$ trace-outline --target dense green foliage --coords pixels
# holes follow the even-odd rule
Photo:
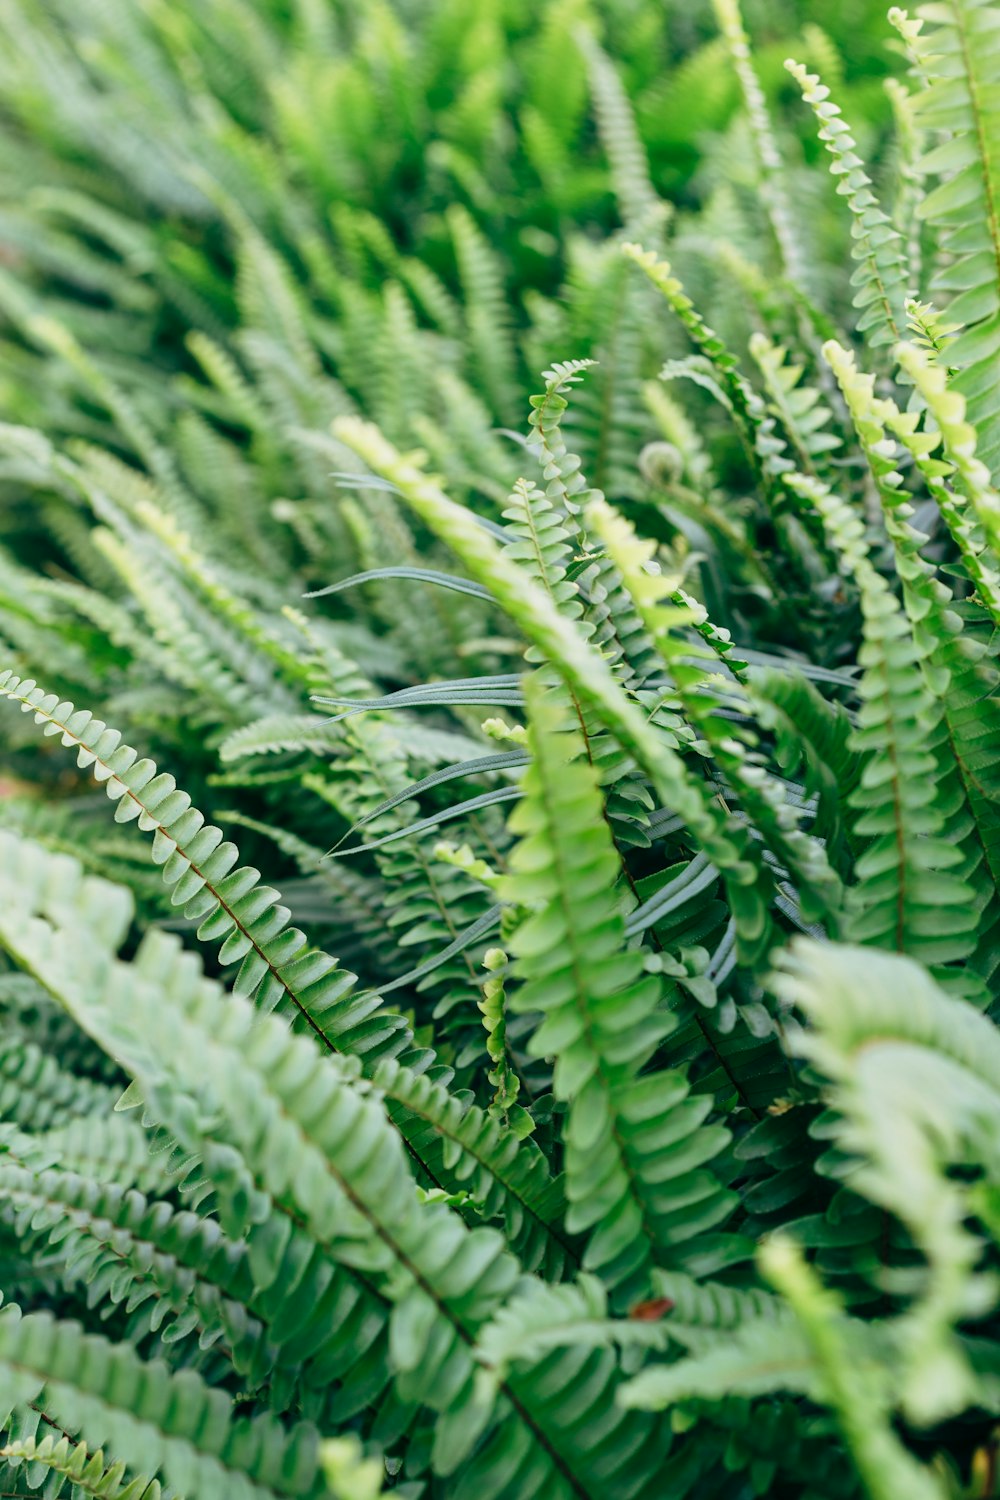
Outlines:
[[[1000,715],[996,637],[1000,604],[1000,12],[986,0],[943,0],[885,19],[868,5],[664,6],[651,0],[90,0],[0,0],[0,696],[4,702],[0,841],[0,1493],[217,1500],[683,1500],[986,1500],[1000,1490]]]

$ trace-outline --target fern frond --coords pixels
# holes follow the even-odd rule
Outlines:
[[[845,1378],[844,1372],[854,1364],[848,1355],[850,1334],[844,1326],[837,1300],[824,1291],[792,1240],[777,1238],[764,1246],[761,1255],[762,1269],[776,1287],[782,1291],[795,1312],[823,1378],[823,1397],[834,1409],[855,1464],[873,1500],[888,1500],[902,1490],[920,1500],[943,1500],[945,1490],[936,1472],[919,1464],[901,1444],[889,1420],[885,1388],[876,1375],[867,1370],[861,1380]]]
[[[990,728],[997,715],[996,676],[981,660],[981,649],[966,637],[953,595],[921,552],[925,538],[909,522],[911,507],[896,466],[888,426],[898,434],[915,429],[916,416],[903,416],[892,401],[875,397],[873,379],[858,372],[850,355],[832,344],[824,347],[851,414],[882,506],[902,585],[903,606],[910,621],[928,688],[936,701],[936,729],[929,723],[927,745],[938,762],[936,785],[942,812],[941,834],[962,856],[954,871],[975,893],[978,939],[969,967],[988,978],[996,962],[994,930],[1000,917],[992,869],[996,863],[996,821],[988,794],[993,775],[978,741],[1000,734],[1000,719]]]
[[[107,1113],[113,1105],[115,1092],[113,1088],[64,1068],[48,1050],[15,1034],[0,1041],[0,1112],[3,1118],[33,1130],[43,1130],[68,1118],[74,1120],[94,1114]],[[57,921],[66,916],[64,907],[59,914],[52,914]],[[26,874],[30,873],[31,861],[26,860]]]
[[[140,1338],[146,1327],[172,1343],[198,1331],[202,1349],[221,1338],[238,1369],[246,1376],[258,1368],[260,1325],[246,1309],[253,1296],[244,1245],[226,1240],[214,1222],[187,1212],[176,1213],[167,1202],[147,1202],[141,1194],[52,1167],[40,1169],[20,1159],[29,1142],[6,1136],[0,1167],[5,1215],[26,1239],[42,1237],[58,1252],[59,1273],[68,1284],[83,1282],[92,1303],[124,1304],[129,1315],[143,1308],[142,1316],[129,1319],[132,1338]]]
[[[307,751],[313,755],[326,757],[345,750],[344,732],[328,717],[315,714],[273,714],[244,725],[227,735],[218,749],[222,764],[232,763],[248,757]]]
[[[751,669],[750,694],[758,722],[776,736],[776,757],[782,770],[790,776],[802,775],[806,791],[818,795],[819,801],[814,830],[824,841],[828,857],[843,877],[848,869],[848,852],[845,847],[848,800],[860,774],[861,762],[858,752],[850,748],[851,720],[844,708],[825,699],[805,677],[772,669]]]
[[[377,996],[362,996],[353,990],[355,979],[325,954],[309,947],[300,931],[287,925],[287,910],[277,904],[276,893],[260,886],[257,871],[233,868],[238,857],[235,846],[223,843],[221,831],[204,823],[169,777],[154,778],[152,763],[137,761],[128,747],[119,747],[118,736],[83,713],[50,701],[38,690],[8,677],[4,686],[47,724],[60,724],[56,731],[78,746],[83,763],[96,765],[108,782],[109,794],[154,835],[154,853],[163,854],[165,877],[190,914],[194,904],[204,941],[235,934],[266,967],[254,986],[243,983],[236,992],[251,994],[264,1010],[277,1004],[336,1053],[357,1049],[372,1067],[402,1052],[410,1036],[401,1017],[381,1007]],[[453,1129],[442,1110],[441,1128],[446,1138]],[[76,889],[80,884],[79,870],[71,873]],[[496,1143],[501,1159],[505,1148],[502,1140]],[[32,846],[26,846],[29,870]],[[224,941],[221,958],[228,957]]]
[[[834,918],[839,904],[839,883],[820,845],[798,826],[798,820],[780,787],[748,747],[742,743],[730,720],[721,716],[723,707],[748,706],[738,674],[733,682],[717,689],[713,674],[700,667],[696,650],[686,641],[670,633],[677,627],[701,621],[700,633],[708,639],[713,654],[723,655],[730,642],[702,619],[705,612],[682,592],[670,591],[668,583],[649,568],[655,547],[639,541],[629,523],[605,504],[591,506],[589,515],[622,571],[640,613],[665,662],[687,718],[695,725],[720,769],[735,790],[758,834],[785,868],[793,872],[799,897],[808,908],[809,919]],[[738,886],[730,895],[736,919],[766,950],[766,920],[761,919],[760,908],[769,894],[769,883],[754,854],[744,844],[744,859],[757,865],[753,889],[745,894]]]
[[[108,1463],[101,1449],[92,1450],[84,1443],[73,1443],[67,1435],[58,1439],[50,1433],[39,1440],[33,1438],[6,1440],[0,1450],[0,1456],[10,1464],[41,1467],[44,1471],[68,1481],[76,1494],[96,1496],[101,1500],[160,1500],[162,1491],[157,1479],[140,1476],[130,1478],[123,1462]]]
[[[503,1376],[519,1361],[538,1363],[553,1350],[568,1346],[583,1348],[619,1345],[622,1349],[663,1349],[670,1340],[669,1326],[659,1322],[611,1317],[605,1285],[596,1277],[584,1272],[574,1283],[551,1288],[535,1282],[509,1300],[480,1334],[477,1344],[477,1357],[490,1381]]]
[[[600,134],[610,165],[612,185],[622,223],[628,228],[648,224],[658,216],[665,217],[666,209],[652,188],[647,160],[636,126],[630,102],[611,60],[588,31],[581,26],[576,35],[576,41],[585,59]]]
[[[626,1404],[643,1409],[660,1409],[693,1399],[719,1401],[731,1393],[748,1399],[786,1389],[817,1400],[821,1389],[818,1370],[803,1333],[788,1319],[750,1323],[734,1330],[728,1339],[675,1364],[651,1366],[629,1383],[621,1395]],[[853,1358],[860,1358],[864,1345],[851,1351]]]
[[[179,524],[190,532],[198,533],[204,525],[204,516],[200,507],[181,482],[171,453],[154,435],[131,396],[92,359],[69,330],[51,317],[35,316],[30,323],[31,335],[45,347],[50,349],[73,370],[88,391],[105,407],[116,423],[121,433],[158,483]]]
[[[749,40],[744,27],[738,0],[713,0],[716,19],[726,43],[740,86],[760,171],[762,196],[786,277],[797,286],[808,287],[810,280],[806,259],[800,243],[785,189],[784,170],[769,117],[766,100],[753,64]]]
[[[520,1089],[520,1081],[511,1063],[508,1051],[505,1013],[506,999],[503,975],[493,973],[507,966],[507,956],[502,949],[489,949],[485,955],[483,965],[490,973],[483,985],[483,998],[478,1002],[487,1034],[486,1049],[492,1065],[488,1073],[489,1081],[496,1091],[490,1106],[490,1114],[506,1123],[511,1109],[515,1106]]]
[[[600,494],[587,483],[579,457],[568,450],[561,425],[568,406],[566,391],[578,383],[594,361],[579,360],[560,363],[544,372],[545,391],[532,399],[527,447],[536,451],[546,482],[544,497],[522,480],[515,486],[505,516],[522,546],[515,546],[508,554],[527,564],[531,574],[544,584],[569,618],[585,617],[584,629],[618,666],[628,681],[641,681],[650,669],[652,655],[620,580],[605,555],[597,554],[585,572],[575,571],[572,585],[565,580],[573,546],[592,556],[593,546],[582,527],[581,514],[587,503]],[[542,554],[542,542],[560,549]],[[581,596],[579,607],[568,591]]]
[[[898,1320],[893,1338],[902,1355],[901,1394],[905,1409],[920,1421],[935,1420],[973,1396],[974,1382],[953,1327],[981,1297],[984,1304],[993,1297],[974,1270],[981,1248],[968,1223],[967,1189],[946,1173],[952,1162],[984,1160],[991,1154],[999,1120],[1000,1048],[995,1026],[969,1005],[943,993],[914,961],[845,947],[824,950],[798,939],[780,965],[778,984],[781,996],[803,1009],[811,1029],[795,1031],[794,1047],[830,1081],[827,1096],[834,1114],[830,1132],[852,1163],[850,1178],[864,1195],[902,1219],[927,1260],[927,1275],[917,1282],[917,1295]]]
[[[731,1202],[709,1172],[697,1170],[720,1150],[726,1138],[715,1128],[699,1129],[711,1101],[685,1102],[688,1086],[680,1075],[643,1073],[670,1022],[659,1006],[657,981],[642,973],[642,954],[624,951],[624,926],[615,889],[617,859],[581,740],[559,731],[563,714],[549,703],[540,684],[527,680],[532,762],[525,776],[525,799],[510,821],[523,840],[512,853],[511,897],[537,909],[510,939],[523,985],[511,995],[510,1004],[518,1012],[540,1011],[545,1019],[530,1041],[533,1056],[555,1055],[553,1090],[570,1105],[565,1131],[568,1228],[591,1231],[584,1260],[611,1284],[641,1292],[648,1283],[649,1265],[672,1244],[719,1222],[729,1211]]]
[[[804,366],[788,363],[788,350],[756,332],[750,339],[748,348],[763,377],[772,412],[780,421],[796,454],[801,472],[814,473],[824,465],[824,456],[842,446],[842,441],[836,433],[825,430],[834,418],[824,401],[821,392],[808,385],[802,385]]]
[[[543,1263],[552,1276],[579,1262],[578,1248],[562,1226],[564,1198],[561,1180],[551,1176],[544,1158],[531,1139],[524,1139],[466,1098],[448,1090],[441,1078],[388,1060],[379,1064],[374,1077],[387,1098],[390,1115],[400,1132],[428,1164],[430,1181],[447,1183],[451,1191],[467,1191],[484,1219],[502,1218],[513,1247],[529,1270]]]
[[[2,921],[4,943],[53,989],[90,1032],[121,1057],[136,1078],[147,1110],[198,1149],[220,1192],[233,1232],[245,1235],[261,1207],[260,1190],[290,1207],[329,1258],[356,1268],[393,1304],[388,1355],[403,1399],[424,1399],[446,1413],[436,1424],[434,1466],[447,1473],[459,1465],[486,1430],[491,1436],[476,1460],[476,1481],[491,1498],[506,1485],[505,1461],[541,1477],[561,1496],[592,1494],[582,1454],[565,1455],[563,1432],[550,1426],[553,1404],[533,1398],[530,1375],[500,1383],[498,1406],[476,1402],[472,1351],[476,1332],[518,1282],[519,1268],[495,1230],[467,1228],[450,1207],[418,1198],[401,1147],[376,1093],[359,1079],[356,1061],[324,1057],[309,1039],[254,1011],[241,997],[228,996],[189,965],[178,966],[163,993],[160,954],[135,970],[81,944],[70,965],[61,935],[13,904]],[[277,1276],[287,1231],[264,1235],[257,1275]],[[208,1129],[223,1149],[209,1149]]]
[[[861,314],[857,326],[873,348],[898,341],[905,327],[906,270],[900,237],[872,191],[871,181],[858,154],[857,145],[837,105],[830,100],[830,92],[816,74],[810,74],[805,67],[789,59],[785,65],[802,90],[804,101],[812,107],[819,123],[819,135],[833,159],[832,173],[841,179],[836,191],[846,197],[852,216],[853,253],[858,265],[851,282],[855,289],[854,304]]]
[[[81,768],[90,768],[116,806],[116,822],[137,821],[141,832],[153,833],[153,860],[160,865],[173,905],[182,907],[186,918],[198,921],[202,941],[222,942],[221,962],[241,964],[235,983],[237,993],[252,995],[264,1010],[282,1004],[333,1047],[343,1047],[352,1030],[371,1038],[371,1004],[350,996],[355,977],[339,969],[333,959],[310,949],[303,933],[288,925],[288,910],[279,904],[277,892],[260,884],[259,871],[237,866],[238,849],[209,824],[167,773],[158,774],[154,763],[122,743],[120,734],[92,716],[8,672],[0,675],[0,694],[19,703],[45,730],[76,750]],[[392,1037],[402,1040],[402,1018],[389,1018],[377,1028],[393,1051]]]
[[[930,302],[922,302],[909,297],[904,304],[909,332],[913,341],[924,353],[932,363],[940,363],[949,346],[960,331],[960,325],[949,320]],[[954,372],[949,368],[949,379]]]
[[[940,432],[942,448],[958,488],[972,513],[971,517],[962,517],[960,506],[946,500],[942,512],[970,569],[970,576],[978,586],[982,575],[985,602],[992,603],[995,595],[996,560],[1000,550],[1000,496],[992,483],[988,469],[977,453],[982,427],[973,426],[969,419],[968,403],[958,388],[949,386],[946,371],[930,361],[924,353],[913,346],[902,345],[897,352],[902,367],[915,384]],[[982,538],[976,536],[975,527],[981,528]]]
[[[308,684],[308,675],[298,657],[259,620],[251,607],[230,589],[171,516],[149,502],[140,502],[136,508],[137,519],[161,542],[186,575],[206,598],[214,612],[274,665],[292,688]]]
[[[1000,622],[1000,573],[975,510],[953,487],[954,465],[939,453],[942,440],[940,430],[918,430],[908,413],[888,421],[893,433],[911,455],[960,554],[961,566],[975,589],[977,605],[995,622]],[[908,363],[910,372],[920,373],[926,388],[929,379],[922,371],[930,364],[920,345],[902,345],[897,348],[897,357]]]
[[[253,1424],[233,1417],[233,1403],[223,1392],[210,1388],[191,1371],[175,1376],[162,1364],[142,1362],[128,1345],[115,1344],[41,1312],[25,1315],[11,1305],[0,1313],[0,1381],[6,1405],[35,1401],[44,1389],[48,1408],[69,1426],[85,1430],[88,1447],[106,1446],[120,1461],[141,1470],[162,1469],[172,1485],[206,1497],[243,1496],[248,1498],[321,1495],[315,1431],[304,1424],[288,1435],[276,1424],[260,1417]]]
[[[331,860],[325,851],[288,829],[266,823],[234,810],[219,813],[220,822],[246,828],[272,841],[278,849],[295,861],[301,871],[325,895],[326,906],[325,917],[343,933],[342,939],[357,945],[367,958],[375,957],[393,968],[392,946],[385,931],[386,911],[383,891],[375,881],[356,873],[342,863]]]
[[[923,86],[912,102],[918,128],[945,137],[921,160],[922,173],[943,180],[922,202],[920,214],[935,230],[946,262],[931,281],[931,294],[953,293],[945,308],[949,318],[965,327],[948,351],[951,363],[959,369],[953,390],[968,402],[969,418],[978,431],[983,463],[996,475],[1000,462],[1000,422],[997,418],[996,354],[1000,346],[1000,119],[993,86],[1000,59],[1000,36],[992,6],[982,0],[947,0],[943,5],[921,10],[906,26],[907,38],[921,70]]]
[[[491,249],[468,211],[455,203],[447,212],[447,221],[455,251],[464,296],[466,325],[470,347],[496,411],[508,421],[512,416],[516,400],[515,370],[516,360],[508,320],[507,302],[500,270]]]
[[[246,718],[252,687],[233,666],[228,647],[230,643],[223,635],[221,655],[214,648],[219,640],[203,621],[196,621],[197,607],[181,587],[168,581],[141,548],[102,527],[94,532],[94,542],[138,602],[159,646],[165,676],[180,687],[192,691],[213,706],[216,716],[224,722]]]
[[[857,862],[848,932],[853,940],[912,954],[933,965],[964,957],[970,950],[976,923],[972,890],[952,871],[962,856],[944,837],[944,807],[934,794],[942,768],[931,748],[941,722],[941,706],[924,682],[920,669],[921,654],[899,602],[869,559],[862,524],[856,513],[822,484],[805,476],[791,476],[788,483],[822,516],[831,544],[842,558],[842,568],[859,587],[864,623],[864,641],[859,658],[865,670],[859,688],[864,705],[852,746],[866,757],[860,780],[850,799],[855,811],[854,834],[869,841]]]
[[[893,226],[899,234],[905,259],[907,285],[914,290],[922,285],[923,257],[920,216],[920,207],[924,194],[924,173],[921,163],[925,147],[925,138],[915,119],[913,96],[896,77],[885,79],[885,88],[891,104],[896,136],[895,188],[891,210]],[[910,298],[904,306],[910,322]]]
[[[785,445],[776,430],[776,424],[761,397],[742,373],[736,358],[716,332],[707,325],[668,263],[637,245],[628,243],[622,246],[623,253],[639,267],[665,298],[694,345],[708,361],[732,414],[749,462],[760,484],[762,493],[769,507],[780,515],[783,497],[782,478],[794,467],[784,453]]]

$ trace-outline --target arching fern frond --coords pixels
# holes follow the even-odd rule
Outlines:
[[[852,1163],[851,1176],[859,1191],[903,1220],[926,1259],[927,1270],[893,1332],[902,1360],[902,1402],[909,1415],[922,1422],[936,1420],[975,1396],[975,1380],[952,1328],[976,1303],[979,1288],[989,1297],[975,1270],[981,1247],[969,1224],[968,1187],[947,1175],[950,1164],[991,1161],[1000,1120],[1000,1047],[995,1026],[969,1005],[942,992],[920,966],[908,959],[846,947],[823,948],[799,939],[781,963],[777,982],[781,996],[801,1009],[811,1026],[795,1030],[793,1045],[829,1081],[830,1135]]]
[[[370,424],[346,419],[336,424],[337,435],[363,457],[376,473],[392,479],[409,505],[455,551],[473,576],[483,583],[585,704],[647,771],[662,799],[682,816],[721,867],[741,864],[714,807],[677,755],[651,727],[642,712],[626,697],[603,658],[591,647],[577,628],[556,609],[548,595],[527,579],[520,567],[507,558],[470,513],[451,501],[419,468],[399,455]]]
[[[701,1127],[711,1100],[686,1100],[687,1084],[681,1075],[644,1072],[660,1040],[672,1028],[654,976],[643,974],[642,953],[625,950],[616,856],[583,746],[576,733],[562,733],[563,710],[549,701],[540,682],[527,679],[532,762],[525,776],[525,799],[510,821],[522,838],[511,857],[510,896],[533,911],[510,939],[523,983],[509,998],[514,1011],[543,1014],[543,1023],[530,1039],[533,1056],[555,1055],[553,1090],[570,1105],[564,1132],[569,1229],[590,1232],[584,1261],[611,1285],[638,1296],[648,1288],[651,1262],[664,1257],[671,1245],[718,1223],[730,1210],[731,1200],[704,1165],[721,1150],[727,1137],[716,1127]]]
[[[916,19],[896,12],[921,72],[923,87],[912,99],[917,126],[933,136],[943,132],[945,138],[922,159],[921,172],[942,179],[921,205],[921,216],[934,228],[946,260],[931,282],[930,294],[953,293],[945,308],[949,318],[965,327],[948,351],[951,364],[959,368],[954,390],[968,401],[969,418],[977,427],[983,462],[996,478],[1000,465],[1000,428],[997,369],[1000,346],[1000,112],[993,89],[1000,60],[1000,32],[989,0],[947,0],[941,5],[919,8]]]
[[[175,780],[121,741],[120,734],[86,712],[7,672],[0,676],[0,692],[32,714],[48,735],[59,735],[65,745],[75,748],[81,768],[90,768],[116,806],[116,822],[137,821],[140,831],[153,834],[153,860],[160,865],[174,905],[182,907],[186,918],[198,921],[202,941],[222,942],[220,961],[241,964],[235,983],[236,992],[253,996],[263,1010],[283,1006],[332,1046],[345,1047],[348,1034],[358,1026],[362,1035],[372,1038],[370,1019],[373,1005],[350,995],[356,977],[339,969],[333,959],[310,948],[303,933],[288,925],[289,914],[272,888],[261,885],[258,871],[238,865],[238,850],[192,806],[190,797],[177,788]],[[392,1053],[403,1039],[406,1025],[397,1016],[377,1026]]]
[[[4,943],[61,998],[83,1026],[128,1065],[148,1115],[199,1151],[220,1195],[223,1223],[230,1232],[244,1236],[266,1207],[262,1192],[305,1228],[329,1258],[360,1273],[392,1305],[388,1357],[402,1398],[428,1401],[444,1414],[436,1424],[434,1466],[446,1474],[469,1460],[469,1480],[492,1498],[505,1491],[511,1462],[526,1472],[517,1493],[532,1494],[531,1485],[544,1480],[556,1495],[597,1498],[585,1451],[567,1451],[559,1400],[534,1391],[529,1372],[500,1383],[495,1404],[477,1400],[473,1351],[477,1329],[494,1313],[517,1282],[521,1270],[496,1230],[466,1227],[452,1208],[417,1196],[400,1141],[390,1124],[378,1093],[360,1079],[356,1062],[322,1055],[311,1040],[254,1011],[183,962],[168,974],[153,955],[136,970],[80,943],[70,962],[62,936],[12,902],[0,921]],[[257,1275],[278,1276],[288,1231],[276,1228],[262,1237]],[[650,1439],[651,1428],[626,1424],[618,1465]],[[649,1480],[655,1449],[632,1480]],[[490,1437],[473,1458],[470,1451],[486,1432]]]
[[[917,347],[903,344],[897,351],[901,366],[916,386],[940,432],[943,453],[950,466],[944,477],[953,474],[955,483],[971,510],[971,516],[963,516],[961,506],[948,496],[937,496],[944,517],[968,565],[974,583],[982,585],[985,603],[990,607],[995,604],[997,559],[1000,554],[1000,495],[992,482],[988,468],[978,454],[983,424],[973,425],[969,418],[969,403],[958,388],[949,386],[946,372]]]
[[[857,145],[837,105],[830,100],[830,92],[816,74],[810,74],[805,67],[789,59],[785,65],[802,90],[805,102],[813,108],[819,123],[819,135],[833,159],[832,173],[840,179],[837,191],[846,197],[852,216],[853,253],[858,265],[851,282],[855,290],[854,304],[861,314],[857,326],[873,348],[898,341],[905,328],[906,269],[900,237],[872,191],[871,181],[857,153]]]
[[[903,606],[911,625],[928,689],[936,703],[936,727],[929,732],[926,746],[936,758],[938,799],[942,807],[942,837],[962,855],[954,870],[974,894],[977,940],[968,967],[988,980],[997,962],[995,930],[1000,919],[993,871],[997,865],[996,770],[988,748],[1000,734],[996,674],[983,659],[982,649],[963,628],[955,597],[923,553],[925,538],[910,522],[911,501],[897,469],[889,427],[900,436],[916,429],[916,415],[902,415],[891,400],[875,397],[873,378],[858,371],[850,354],[832,344],[824,348],[845,398],[878,494],[902,585]]]

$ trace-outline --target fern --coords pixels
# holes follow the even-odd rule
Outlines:
[[[821,485],[803,477],[793,481],[797,492],[818,509],[846,570],[859,586],[866,636],[860,657],[866,671],[860,686],[865,712],[852,744],[867,757],[851,801],[857,812],[855,833],[871,841],[855,865],[854,912],[848,930],[853,939],[916,954],[932,964],[963,957],[969,952],[975,925],[971,888],[952,870],[961,857],[944,836],[944,811],[931,791],[943,770],[928,747],[940,722],[941,707],[919,674],[920,653],[900,607],[869,560],[859,517]]]
[[[511,998],[516,1010],[540,1011],[545,1020],[530,1042],[534,1054],[558,1053],[553,1080],[554,1093],[571,1104],[565,1128],[568,1228],[579,1231],[600,1225],[590,1239],[586,1261],[614,1286],[623,1282],[634,1294],[648,1287],[649,1263],[673,1243],[714,1225],[728,1211],[728,1200],[710,1174],[695,1171],[721,1149],[726,1138],[717,1131],[697,1129],[711,1101],[684,1108],[685,1082],[669,1075],[639,1076],[662,1034],[663,1020],[657,1020],[657,984],[642,974],[640,954],[628,965],[619,957],[607,980],[601,976],[607,957],[622,946],[623,926],[613,891],[616,858],[605,832],[581,741],[559,733],[561,714],[533,687],[529,701],[533,762],[526,779],[526,801],[511,821],[523,839],[512,860],[512,886],[521,900],[539,908],[511,938],[524,984]],[[630,1017],[625,1029],[618,1016]]]
[[[856,143],[837,106],[829,101],[829,90],[800,64],[790,61],[785,65],[799,84],[806,102],[813,107],[819,122],[819,135],[833,158],[833,172],[841,178],[838,189],[846,198],[853,217],[854,254],[859,264],[851,283],[856,287],[854,306],[862,313],[857,324],[858,331],[866,334],[872,347],[900,340],[904,326],[904,300],[906,289],[906,271],[898,234],[871,191],[871,180],[858,158]]]
[[[921,535],[907,522],[910,507],[888,448],[885,423],[891,423],[902,433],[909,426],[890,402],[875,399],[872,380],[858,374],[849,356],[834,347],[827,351],[854,421],[885,512],[886,529],[894,547],[903,584],[903,601],[924,666],[930,692],[936,696],[937,674],[948,683],[949,695],[935,713],[940,731],[927,737],[939,763],[938,775],[943,792],[950,782],[955,786],[939,799],[951,814],[941,830],[964,858],[956,871],[977,893],[980,956],[971,960],[972,969],[993,963],[991,929],[995,922],[994,896],[981,865],[991,859],[993,817],[989,808],[989,767],[974,744],[981,736],[990,737],[989,725],[994,707],[992,676],[978,663],[979,651],[965,639],[952,594],[920,555]]]
[[[764,201],[785,274],[792,282],[804,287],[809,283],[808,269],[787,198],[780,155],[775,141],[765,98],[753,66],[749,39],[744,28],[738,0],[714,0],[715,13],[738,78],[758,160]]]
[[[921,216],[934,227],[943,251],[953,262],[938,272],[931,284],[931,293],[951,292],[945,312],[965,329],[951,347],[951,360],[960,370],[955,389],[969,400],[971,416],[979,428],[986,466],[996,471],[999,439],[992,414],[995,387],[991,372],[1000,322],[1000,224],[997,213],[1000,167],[996,113],[989,87],[996,61],[998,41],[992,11],[977,0],[954,0],[939,10],[900,23],[921,71],[922,90],[914,97],[913,109],[920,129],[943,133],[945,138],[926,155],[921,168],[927,175],[942,179],[920,206]]]
[[[403,3],[4,0],[0,45],[0,626],[3,759],[0,774],[0,1491],[14,1495],[561,1500],[986,1498],[995,1485],[999,1366],[996,986],[1000,965],[996,628],[1000,621],[996,387],[997,23],[984,0],[893,10],[894,51],[876,6],[831,7],[790,37],[780,5],[716,0],[714,37],[678,5]],[[785,52],[820,130],[788,93]]]
[[[195,1374],[171,1375],[162,1365],[142,1363],[128,1346],[116,1345],[42,1313],[23,1315],[11,1305],[0,1318],[0,1371],[6,1402],[22,1404],[36,1400],[44,1388],[49,1406],[68,1424],[86,1425],[94,1443],[101,1432],[128,1464],[162,1466],[174,1484],[196,1487],[206,1495],[234,1494],[259,1496],[319,1494],[315,1434],[306,1426],[288,1438],[272,1424],[260,1419],[253,1426],[232,1416],[232,1403],[219,1391],[210,1391]],[[115,1381],[122,1394],[117,1401],[108,1399]]]
[[[101,1449],[91,1452],[84,1443],[72,1444],[67,1436],[57,1440],[52,1436],[47,1436],[40,1441],[31,1438],[9,1441],[0,1452],[8,1463],[39,1466],[51,1473],[70,1481],[79,1493],[105,1497],[109,1500],[158,1500],[160,1489],[158,1482],[139,1476],[128,1478],[123,1462],[106,1465]]]

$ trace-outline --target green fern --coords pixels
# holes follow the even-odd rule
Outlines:
[[[944,139],[923,158],[922,172],[942,179],[920,206],[921,217],[933,227],[950,264],[941,268],[930,285],[931,294],[952,293],[945,308],[949,318],[965,327],[950,349],[951,362],[959,369],[955,390],[968,399],[971,418],[977,424],[986,467],[996,472],[1000,437],[994,417],[995,383],[992,373],[1000,326],[1000,227],[997,210],[1000,176],[1000,135],[990,87],[999,44],[992,9],[980,0],[951,0],[945,5],[909,20],[905,12],[894,12],[920,69],[923,86],[912,102],[917,125],[926,132],[944,132]]]
[[[877,6],[830,7],[791,37],[780,5],[716,0],[714,37],[678,5],[377,0],[365,7],[265,0],[4,0],[0,45],[0,649],[0,693],[24,709],[3,719],[0,783],[0,1491],[15,1496],[314,1496],[319,1500],[855,1499],[985,1500],[995,1483],[999,1353],[996,998],[1000,959],[996,628],[1000,621],[996,364],[997,23],[985,0],[950,0],[891,15],[903,43],[888,51]],[[819,126],[818,144],[779,64],[786,51]],[[868,340],[876,381],[847,352]]]
[[[846,197],[853,219],[854,255],[859,264],[851,282],[856,287],[854,304],[861,314],[857,326],[873,348],[899,340],[905,326],[904,301],[906,290],[906,271],[899,236],[871,190],[871,180],[857,155],[857,146],[837,105],[829,101],[829,89],[801,65],[789,60],[785,65],[802,89],[804,99],[816,112],[820,137],[833,158],[832,172],[840,178],[837,191]]]
[[[623,1284],[632,1295],[648,1289],[649,1266],[673,1244],[713,1226],[729,1212],[730,1201],[709,1172],[698,1170],[723,1148],[726,1137],[715,1128],[699,1129],[711,1100],[683,1103],[687,1090],[682,1076],[642,1073],[668,1022],[658,1015],[658,985],[651,976],[643,976],[641,954],[621,955],[624,929],[614,890],[616,860],[611,840],[601,820],[595,784],[579,737],[560,733],[562,713],[529,678],[532,763],[526,777],[526,798],[511,822],[523,838],[512,859],[511,891],[519,902],[537,908],[511,938],[523,984],[510,998],[514,1010],[541,1013],[545,1019],[530,1041],[534,1055],[556,1054],[553,1092],[570,1103],[565,1129],[568,1229],[592,1229],[585,1261],[613,1286]]]
[[[943,770],[931,749],[941,720],[941,706],[920,675],[920,652],[901,608],[868,557],[862,524],[856,514],[819,482],[801,476],[790,481],[798,494],[818,510],[846,571],[858,585],[866,635],[860,656],[865,673],[859,686],[865,711],[853,738],[853,748],[865,754],[865,763],[850,802],[856,811],[854,834],[869,841],[856,863],[849,935],[854,939],[918,956],[930,963],[944,963],[969,954],[976,924],[972,889],[953,870],[962,857],[945,836],[944,807],[935,801],[933,789]]]

